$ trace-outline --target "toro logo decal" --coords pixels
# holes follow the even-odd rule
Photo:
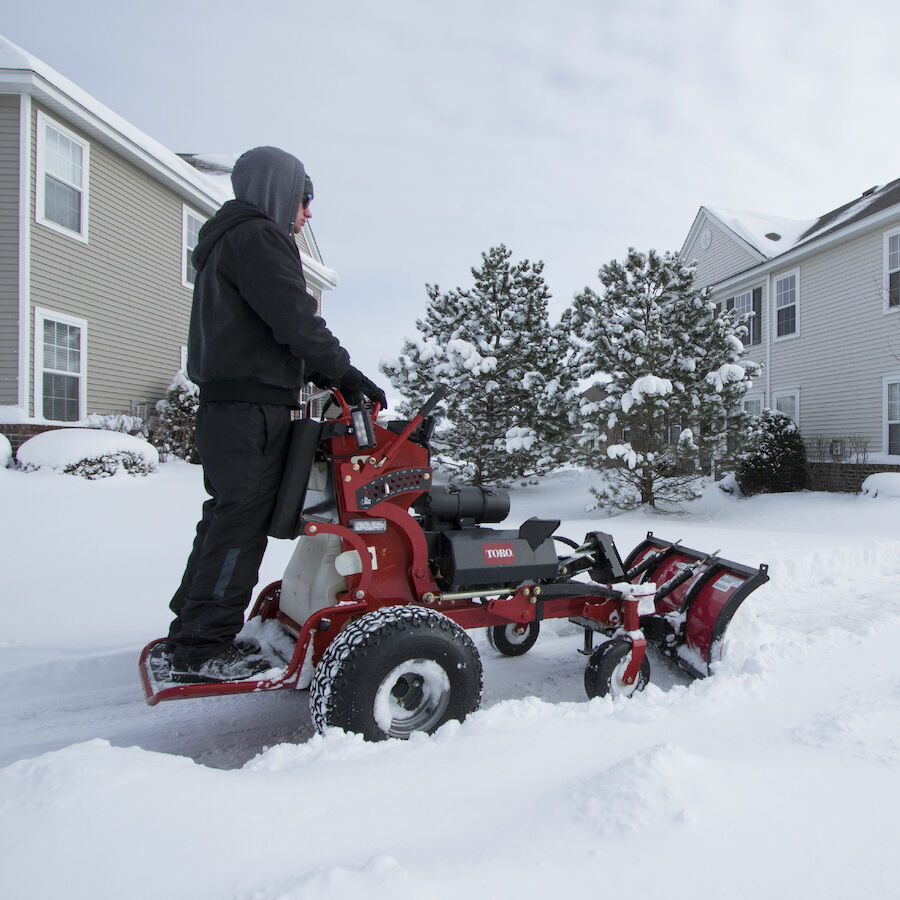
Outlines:
[[[485,543],[483,546],[483,552],[484,562],[488,565],[500,565],[515,563],[515,552],[511,543]]]

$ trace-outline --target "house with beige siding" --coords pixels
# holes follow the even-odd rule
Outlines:
[[[147,414],[164,394],[184,360],[194,273],[189,260],[200,226],[230,195],[227,167],[200,157],[181,157],[161,146],[42,62],[0,36],[0,432],[6,424],[28,423],[34,426],[80,422],[93,414]],[[311,232],[298,237],[309,288],[321,301],[322,291],[336,287],[337,275],[324,266]]]
[[[870,190],[840,207],[812,220],[793,220],[702,206],[679,253],[682,260],[695,262],[698,286],[709,288],[714,302],[749,315],[748,357],[763,364],[762,372],[742,403],[750,414],[772,407],[794,418],[815,458],[845,462],[870,461],[900,464],[900,180]]]

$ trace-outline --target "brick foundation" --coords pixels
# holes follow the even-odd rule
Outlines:
[[[811,462],[807,464],[810,475],[810,489],[820,491],[858,493],[864,480],[870,475],[881,472],[900,472],[900,465],[869,463],[860,464],[849,463]]]
[[[10,442],[14,456],[22,443],[34,436],[41,433],[52,430],[56,430],[66,426],[50,425],[26,424],[8,424],[0,423],[0,433],[6,436]]]

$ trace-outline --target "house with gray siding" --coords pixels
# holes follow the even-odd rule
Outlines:
[[[696,265],[697,285],[709,288],[713,302],[749,315],[748,357],[763,364],[762,372],[742,403],[752,415],[771,407],[794,418],[815,458],[851,462],[900,463],[900,180],[869,190],[839,208],[811,220],[793,220],[703,206],[699,209],[679,256]]]
[[[50,67],[0,36],[0,431],[13,424],[46,425],[81,422],[93,414],[147,414],[166,391],[184,360],[194,273],[189,260],[200,226],[230,195],[227,167],[200,157],[179,157],[134,127]],[[321,301],[322,291],[335,288],[338,276],[324,265],[311,232],[297,237],[310,289]]]

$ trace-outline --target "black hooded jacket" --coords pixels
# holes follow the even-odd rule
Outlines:
[[[298,159],[276,148],[262,147],[247,152],[237,161],[232,176],[236,199],[228,202],[202,227],[191,259],[197,271],[188,340],[188,376],[201,387],[201,400],[242,401],[296,405],[299,391],[308,377],[322,384],[337,384],[350,365],[349,356],[316,313],[317,301],[308,293],[293,229],[306,181],[305,171]]]

